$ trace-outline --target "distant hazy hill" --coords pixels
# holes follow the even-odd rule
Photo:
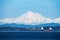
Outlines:
[[[42,26],[51,26],[55,27],[56,26],[60,26],[60,24],[56,23],[45,23],[47,24],[42,24]]]
[[[54,23],[49,23],[37,25],[30,25],[18,24],[12,23],[10,24],[6,24],[0,25],[0,27],[17,27],[21,28],[32,27],[32,28],[37,27],[48,27],[53,26],[51,27],[60,26],[60,24]]]

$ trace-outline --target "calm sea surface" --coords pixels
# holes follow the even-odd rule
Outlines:
[[[27,32],[0,32],[0,40],[60,40],[60,32],[29,32],[25,31]]]

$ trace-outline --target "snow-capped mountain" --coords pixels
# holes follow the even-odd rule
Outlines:
[[[59,23],[60,25],[60,17],[55,19],[54,18],[54,23]]]
[[[5,23],[10,23],[23,24],[29,24],[29,25],[33,24],[34,25],[39,24],[52,23],[60,23],[60,17],[55,19],[51,19],[43,16],[39,13],[36,13],[29,11],[27,12],[26,13],[15,18],[10,18],[0,19],[0,23],[7,24]]]
[[[29,24],[36,24],[47,23],[51,22],[51,19],[44,17],[38,13],[34,13],[30,11],[26,13],[25,14],[18,17],[15,21],[16,23]]]
[[[12,23],[25,24],[39,24],[46,23],[50,23],[51,21],[51,19],[49,18],[47,18],[38,13],[34,13],[30,11],[29,11],[24,14],[16,18],[10,18],[0,19],[0,22],[3,23]]]

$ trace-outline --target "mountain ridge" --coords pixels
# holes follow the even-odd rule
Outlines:
[[[60,26],[60,24],[56,23],[49,23],[36,25],[30,25],[18,24],[13,23],[11,24],[6,24],[0,25],[0,27],[13,27],[24,28],[30,28],[41,27],[56,27]]]
[[[49,23],[60,23],[60,17],[55,19],[51,19],[43,16],[39,13],[35,13],[31,11],[26,12],[25,14],[21,15],[16,18],[10,18],[0,19],[0,24],[13,23],[19,24],[32,25],[42,24]]]

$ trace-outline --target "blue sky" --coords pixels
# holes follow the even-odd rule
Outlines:
[[[26,12],[30,11],[35,12],[37,12],[46,17],[51,18],[55,18],[60,17],[60,0],[0,0],[0,18],[4,18],[17,17],[25,13]]]

